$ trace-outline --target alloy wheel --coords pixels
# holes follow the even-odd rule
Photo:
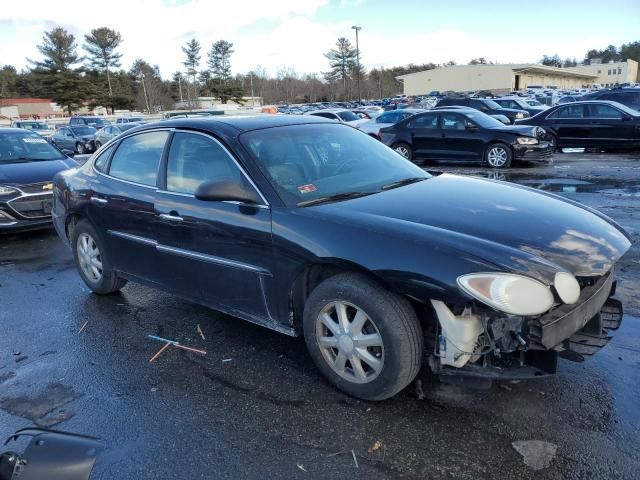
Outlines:
[[[97,283],[101,280],[103,272],[103,265],[100,251],[94,239],[88,233],[83,233],[78,236],[77,243],[77,254],[80,267],[85,276],[93,283]]]
[[[495,167],[500,167],[504,166],[507,161],[508,157],[508,152],[502,147],[492,147],[488,153],[487,159],[490,166]]]
[[[404,158],[409,159],[409,155],[410,156],[408,148],[404,146],[399,146],[395,148],[396,153],[397,152],[404,157]]]
[[[330,303],[323,308],[316,319],[316,332],[317,342],[323,357],[332,370],[347,381],[360,384],[368,383],[374,380],[381,373],[384,363],[384,350],[383,341],[379,331],[372,319],[360,308],[350,303],[341,301],[336,301]]]

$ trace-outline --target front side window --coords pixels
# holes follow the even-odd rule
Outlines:
[[[308,124],[269,128],[250,131],[240,135],[240,140],[250,153],[260,169],[287,205],[294,206],[300,202],[355,192],[372,194],[381,191],[383,186],[409,178],[431,178],[427,173],[379,141],[351,127],[338,124]]]
[[[589,118],[614,119],[622,119],[622,113],[616,109],[608,105],[602,104],[592,104],[588,106],[590,111]]]
[[[110,146],[102,152],[100,154],[94,163],[94,167],[99,171],[103,173],[106,171],[107,163],[109,158],[111,154],[115,148],[115,144]]]
[[[71,130],[77,135],[81,135],[79,136],[86,135],[92,135],[96,133],[96,129],[92,127],[84,126],[80,126],[76,127],[72,127]]]
[[[243,175],[234,161],[218,142],[206,136],[189,133],[179,132],[173,135],[167,162],[167,191],[188,194],[193,194],[199,185],[206,181],[230,181],[241,184]]]
[[[466,123],[467,119],[461,115],[449,113],[444,113],[446,114],[442,114],[442,128],[449,130],[466,130]]]
[[[113,156],[109,170],[109,174],[114,177],[143,185],[156,186],[157,173],[164,146],[168,136],[168,132],[164,131],[155,131],[132,136],[125,139],[121,142]]]

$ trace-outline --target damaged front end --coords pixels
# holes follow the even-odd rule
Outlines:
[[[556,301],[551,309],[543,314],[526,316],[503,313],[478,301],[472,301],[464,305],[449,305],[441,301],[432,300],[431,304],[436,318],[436,329],[427,340],[432,347],[429,358],[429,364],[433,372],[444,377],[451,375],[492,380],[518,380],[542,377],[556,373],[558,356],[578,363],[599,351],[611,339],[610,332],[619,328],[622,318],[622,304],[611,297],[615,294],[616,284],[614,273],[611,271],[599,277],[583,277],[577,279],[580,285],[579,298],[572,305],[561,302],[555,289],[551,289]]]

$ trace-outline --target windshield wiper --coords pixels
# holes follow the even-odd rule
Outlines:
[[[346,200],[360,197],[370,195],[376,193],[375,191],[363,192],[354,191],[354,192],[339,193],[334,195],[326,196],[304,201],[297,203],[297,207],[303,207],[336,201]]]
[[[394,182],[390,183],[381,187],[381,190],[387,190],[407,185],[421,181],[429,178],[431,177],[411,177],[409,178],[404,179]]]

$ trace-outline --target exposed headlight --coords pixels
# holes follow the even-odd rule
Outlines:
[[[540,282],[524,276],[512,274],[498,273],[480,273],[464,275],[458,278],[457,282],[460,288],[481,302],[508,314],[528,316],[541,314],[547,311],[553,306],[554,300],[551,290]]]
[[[559,272],[555,275],[554,284],[556,291],[561,299],[566,304],[575,304],[578,300],[580,296],[580,286],[574,276],[566,272]]]
[[[518,137],[516,140],[518,144],[527,145],[534,145],[539,143],[538,139],[531,137]]]
[[[0,185],[0,196],[3,195],[9,195],[17,191],[16,189],[9,187]]]
[[[522,113],[517,113],[516,116],[516,118],[524,118],[524,114]]]

